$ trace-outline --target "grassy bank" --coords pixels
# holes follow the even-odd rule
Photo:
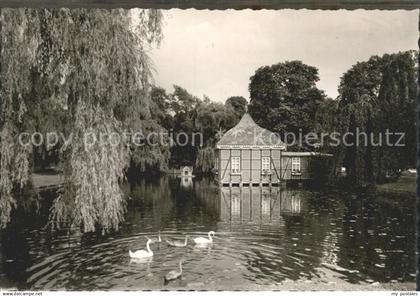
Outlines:
[[[409,172],[404,172],[401,176],[396,182],[377,185],[377,190],[381,191],[394,192],[410,192],[415,193],[416,191],[416,174],[408,173]]]

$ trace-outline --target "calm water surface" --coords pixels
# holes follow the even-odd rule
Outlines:
[[[328,270],[337,278],[353,283],[404,281],[415,281],[414,233],[415,217],[415,194],[406,193],[350,195],[338,192],[330,193],[313,192],[300,188],[237,187],[220,189],[207,179],[195,181],[164,177],[156,181],[144,181],[126,186],[125,191],[130,197],[126,221],[119,231],[111,235],[85,234],[52,233],[43,228],[38,218],[29,216],[18,219],[1,234],[0,265],[0,286],[24,289],[60,289],[77,290],[110,289],[136,290],[141,289],[219,289],[223,290],[265,286],[291,280],[321,280]],[[150,245],[155,254],[151,260],[141,262],[129,259],[128,250],[145,249],[146,236],[155,238],[159,229],[163,238],[183,238],[187,233],[190,237],[205,236],[211,229],[217,233],[213,244],[205,248],[197,248],[191,240],[186,248],[171,248],[163,242]],[[185,260],[183,278],[165,286],[163,277],[168,272],[177,268],[180,258]]]

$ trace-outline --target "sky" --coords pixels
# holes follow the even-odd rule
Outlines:
[[[371,56],[413,49],[417,49],[419,10],[408,11],[398,10],[394,11],[364,10],[345,11],[297,10],[239,10],[210,11],[190,9],[186,10],[172,9],[164,12],[165,20],[163,30],[164,37],[160,46],[152,49],[151,54],[156,72],[154,76],[155,84],[164,88],[169,92],[173,91],[174,84],[184,87],[191,93],[201,98],[205,95],[216,101],[223,102],[230,96],[242,96],[249,100],[248,86],[251,77],[259,67],[291,60],[300,60],[304,63],[318,68],[320,80],[317,84],[318,88],[324,90],[329,97],[336,98],[341,75],[358,61],[366,61]]]

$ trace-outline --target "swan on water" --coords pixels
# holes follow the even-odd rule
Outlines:
[[[147,257],[139,258],[131,257],[129,263],[132,264],[142,264],[146,263],[150,264],[153,260],[153,257]]]
[[[132,258],[136,258],[138,259],[152,257],[153,255],[153,253],[151,249],[150,248],[150,243],[152,243],[154,242],[150,239],[149,238],[146,245],[146,249],[148,250],[140,250],[133,252],[130,249],[129,252],[129,256]]]
[[[168,272],[165,277],[165,283],[170,282],[168,281],[174,280],[178,278],[182,275],[182,266],[183,260],[181,259],[179,263],[179,270],[173,270]]]
[[[213,242],[213,240],[212,236],[216,235],[214,231],[210,231],[208,234],[208,239],[204,237],[198,237],[194,239],[195,244],[209,244]]]
[[[166,240],[167,244],[174,247],[183,247],[187,246],[188,241],[188,237],[190,236],[186,235],[185,237],[185,241],[172,239]]]
[[[152,243],[158,242],[158,243],[162,242],[161,236],[160,235],[160,231],[158,231],[158,237],[157,239],[151,238],[147,237],[149,236],[145,236],[148,240],[150,239]]]

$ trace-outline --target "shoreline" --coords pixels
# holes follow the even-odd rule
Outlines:
[[[382,184],[376,185],[376,190],[379,192],[397,192],[399,193],[404,192],[413,193],[415,194],[417,189],[416,178],[417,180],[417,175],[412,173],[404,172],[396,182]]]

